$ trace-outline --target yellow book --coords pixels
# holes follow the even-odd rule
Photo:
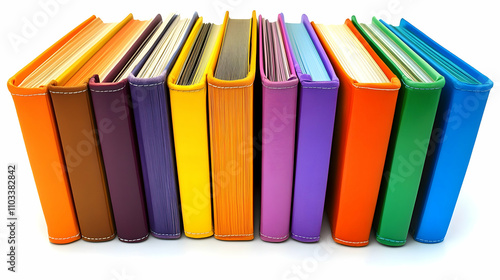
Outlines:
[[[174,140],[183,222],[185,235],[192,238],[201,238],[213,236],[212,213],[212,207],[210,191],[210,173],[209,150],[207,119],[207,86],[206,77],[209,66],[216,58],[222,41],[223,27],[212,24],[203,23],[201,16],[195,24],[167,80],[170,93],[171,110]]]

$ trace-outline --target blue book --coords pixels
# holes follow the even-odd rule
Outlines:
[[[472,67],[437,43],[402,18],[398,27],[380,21],[393,32],[438,72],[445,77],[446,83],[442,91],[428,149],[425,164],[410,228],[410,232],[416,241],[427,243],[438,243],[443,241],[447,232],[459,194],[466,172],[489,93],[493,85],[492,81]]]

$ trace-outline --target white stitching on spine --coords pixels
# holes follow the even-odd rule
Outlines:
[[[263,82],[262,85],[263,86],[269,89],[286,89],[293,88],[297,88],[297,85],[285,87],[276,87],[266,86]]]
[[[240,88],[245,88],[253,86],[253,81],[251,84],[243,86],[226,87],[217,86],[210,83],[207,83],[211,86],[216,88],[225,89]]]
[[[157,235],[166,236],[178,236],[182,233],[176,233],[172,234],[168,233],[158,233],[154,231],[151,230],[151,232]]]
[[[307,87],[303,86],[303,88],[310,89],[327,89],[325,90],[333,89],[337,89],[337,87]]]
[[[354,84],[353,85],[354,87],[362,89],[378,90],[381,91],[399,91],[399,89],[392,89],[376,88],[364,87],[358,86]]]
[[[115,235],[115,233],[112,234],[112,235],[105,237],[97,237],[99,238],[87,237],[82,235],[82,236],[84,239],[95,240],[105,240],[113,238]]]
[[[143,85],[137,84],[130,82],[129,81],[130,85],[132,85],[138,87],[149,87],[163,84],[166,82],[162,82],[151,84]]]
[[[334,238],[333,236],[334,240],[336,240],[347,243],[354,244],[365,244],[369,242],[368,240],[366,241],[350,241],[344,240],[334,236]]]
[[[292,233],[291,233],[293,236],[307,239],[319,239],[320,237],[321,236],[312,237],[308,237],[299,235]]]
[[[184,231],[186,234],[197,235],[209,234],[212,233],[212,230],[211,230],[207,232],[196,233],[185,231]]]
[[[59,94],[69,95],[81,93],[88,91],[87,90],[86,88],[85,90],[83,90],[72,92],[60,92],[50,91],[50,93]]]
[[[147,238],[150,235],[148,234],[143,237],[134,239],[127,239],[119,237],[118,238],[119,240],[128,242],[137,241],[143,240]]]
[[[430,240],[422,239],[414,237],[414,239],[421,242],[434,243],[438,243],[443,241],[445,239],[434,240]]]
[[[420,90],[438,90],[442,88],[417,88],[410,86],[403,81],[405,80],[401,80],[401,81],[405,86],[406,87],[411,89]]]
[[[204,86],[203,88],[196,90],[185,90],[171,89],[172,92],[179,92],[183,93],[190,92],[197,92],[202,91],[206,89]]]
[[[233,234],[223,235],[219,235],[215,234],[216,237],[230,237],[245,236],[253,236],[253,233],[249,234]]]
[[[483,90],[472,90],[462,89],[454,87],[454,89],[458,90],[459,91],[475,92],[479,93],[480,92],[487,92],[491,91],[491,89]]]
[[[12,96],[20,96],[24,97],[35,96],[40,96],[48,94],[46,93],[30,94],[17,94],[11,93]]]
[[[286,239],[290,236],[287,234],[285,236],[279,237],[274,237],[266,235],[261,232],[260,235],[266,237],[266,238],[275,239],[279,240]]]
[[[386,238],[383,237],[377,234],[376,233],[376,237],[383,240],[397,243],[405,243],[406,241],[407,240],[400,241],[402,240],[397,240]]]
[[[124,85],[124,86],[118,89],[110,90],[97,90],[91,89],[92,92],[116,92],[120,91],[124,89],[126,85]]]
[[[49,236],[49,239],[60,240],[65,240],[77,237],[81,234],[79,233],[73,236],[62,238],[58,238]]]

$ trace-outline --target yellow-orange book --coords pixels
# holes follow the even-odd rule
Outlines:
[[[216,239],[225,240],[250,240],[254,238],[253,221],[253,86],[255,78],[257,42],[257,18],[254,10],[250,21],[229,19],[227,12],[224,21],[224,37],[218,57],[213,62],[208,73],[208,96],[210,139],[210,146],[214,216],[214,235]]]

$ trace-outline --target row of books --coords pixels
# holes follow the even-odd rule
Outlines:
[[[286,23],[282,13],[275,22],[258,17],[254,11],[251,19],[230,19],[227,12],[222,25],[206,23],[195,13],[190,19],[171,14],[164,19],[159,15],[148,21],[135,20],[130,14],[120,23],[104,23],[93,15],[45,51],[7,82],[14,101],[47,226],[49,241],[59,244],[81,239],[98,242],[117,238],[125,242],[141,242],[151,235],[164,239],[178,239],[182,233],[191,238],[214,237],[221,240],[250,240],[254,238],[254,190],[261,195],[260,238],[270,242],[282,242],[290,237],[303,242],[318,242],[324,210],[328,214],[333,240],[351,246],[367,246],[372,226],[380,243],[392,246],[404,245],[409,231],[418,242],[440,243],[445,237],[466,171],[492,82],[486,77],[435,42],[405,20],[397,27],[375,19],[370,23],[358,23],[355,17],[339,25],[314,23],[303,15],[301,23]]]

